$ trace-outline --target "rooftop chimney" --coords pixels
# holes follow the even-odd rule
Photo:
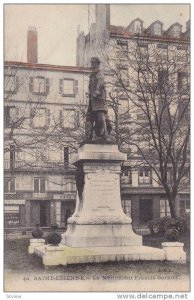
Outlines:
[[[110,4],[97,4],[95,5],[96,11],[96,19],[97,31],[105,30],[110,24]]]
[[[27,62],[30,63],[38,63],[38,38],[36,28],[37,27],[31,26],[28,27],[27,36]]]

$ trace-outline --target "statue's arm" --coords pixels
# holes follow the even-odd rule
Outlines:
[[[99,76],[97,79],[97,83],[95,92],[94,92],[93,96],[96,97],[100,96],[102,93],[102,89],[104,86],[104,81],[103,77]]]

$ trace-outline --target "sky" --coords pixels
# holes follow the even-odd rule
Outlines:
[[[87,34],[90,22],[95,22],[94,11],[94,4],[87,5],[85,4],[32,4],[4,4],[4,60],[11,60],[26,62],[27,36],[27,32],[28,26],[36,26],[38,33],[38,62],[41,63],[61,65],[75,65],[76,61],[76,45],[77,29],[78,25]],[[131,21],[137,17],[141,18],[144,22],[144,26],[147,27],[153,22],[159,19],[164,25],[164,31],[172,24],[179,21],[183,26],[183,32],[185,29],[185,22],[190,19],[190,4],[174,4],[111,4],[110,8],[111,18],[111,24],[116,25],[127,26]],[[88,19],[88,6],[90,12],[90,16]]]

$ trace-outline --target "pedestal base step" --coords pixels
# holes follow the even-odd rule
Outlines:
[[[70,264],[91,263],[97,263],[119,261],[137,261],[141,260],[154,261],[162,261],[166,259],[165,250],[156,248],[143,246],[131,246],[109,247],[99,247],[91,248],[93,247],[85,248],[75,248],[60,244],[59,246],[51,246],[49,245],[36,247],[34,253],[41,257],[42,257],[43,263],[46,266],[66,265]]]

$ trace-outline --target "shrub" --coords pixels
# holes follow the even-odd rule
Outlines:
[[[188,211],[185,215],[186,231],[187,230],[189,233],[190,231],[190,214]]]
[[[172,228],[175,229],[181,234],[185,233],[188,229],[188,224],[187,226],[188,219],[180,217],[173,218],[169,217],[164,217],[155,220],[149,221],[148,224],[147,224],[152,234],[165,234],[167,230],[168,229]]]
[[[152,234],[164,234],[166,230],[165,225],[168,219],[168,217],[163,217],[165,218],[161,218],[154,220],[149,221],[148,224],[147,224]]]
[[[179,231],[177,229],[173,228],[170,228],[166,230],[165,236],[167,240],[167,241],[174,242],[178,240],[179,236]]]

